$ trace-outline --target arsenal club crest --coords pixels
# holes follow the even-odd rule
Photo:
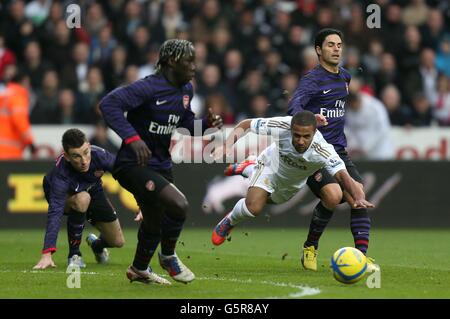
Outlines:
[[[190,101],[189,96],[190,95],[184,95],[183,98],[183,104],[184,108],[187,108],[189,104]]]

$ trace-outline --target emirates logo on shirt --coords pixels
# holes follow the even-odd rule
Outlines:
[[[94,176],[98,178],[102,177],[103,176],[105,172],[102,170],[97,170],[94,172]]]
[[[187,108],[189,104],[190,101],[189,96],[190,95],[184,95],[183,98],[183,104],[184,108]]]

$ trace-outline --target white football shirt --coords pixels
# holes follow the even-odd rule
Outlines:
[[[304,153],[299,153],[294,147],[292,143],[291,122],[293,116],[286,116],[284,117],[258,118],[251,120],[251,131],[257,134],[270,135],[274,138],[275,142],[265,149],[258,157],[258,162],[263,162],[266,169],[269,168],[273,175],[271,179],[273,183],[279,187],[294,188],[298,189],[304,185],[308,177],[321,168],[325,168],[333,176],[340,170],[346,169],[346,166],[331,144],[327,143],[320,132],[316,130],[312,143]]]

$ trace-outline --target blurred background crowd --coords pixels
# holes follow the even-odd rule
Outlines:
[[[32,124],[95,124],[99,119],[97,104],[106,93],[118,86],[130,83],[153,72],[160,44],[168,38],[182,38],[191,40],[196,48],[197,76],[194,82],[196,96],[192,103],[193,111],[199,116],[204,115],[206,107],[211,107],[224,118],[225,124],[233,124],[243,118],[286,115],[287,102],[297,85],[299,77],[317,64],[317,57],[312,43],[316,32],[325,27],[339,28],[344,32],[344,55],[342,64],[353,76],[347,106],[349,131],[374,119],[374,112],[379,115],[380,126],[450,126],[450,1],[426,0],[387,0],[371,1],[341,0],[331,1],[309,0],[286,1],[264,0],[114,0],[97,1],[7,0],[0,3],[0,80],[6,83],[12,81],[27,89],[29,96],[29,117]],[[366,8],[371,2],[381,7],[381,28],[368,29]],[[66,6],[75,2],[81,7],[81,28],[68,28]]]

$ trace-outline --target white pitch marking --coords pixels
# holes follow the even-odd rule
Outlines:
[[[250,279],[244,280],[233,278],[221,278],[203,277],[198,278],[198,280],[210,280],[227,281],[241,283],[251,283],[268,285],[282,287],[287,287],[292,288],[300,290],[287,296],[266,297],[265,299],[277,299],[294,298],[298,298],[315,295],[321,293],[320,289],[316,288],[312,288],[308,286],[291,284],[292,283],[287,283],[268,281],[253,281]]]

